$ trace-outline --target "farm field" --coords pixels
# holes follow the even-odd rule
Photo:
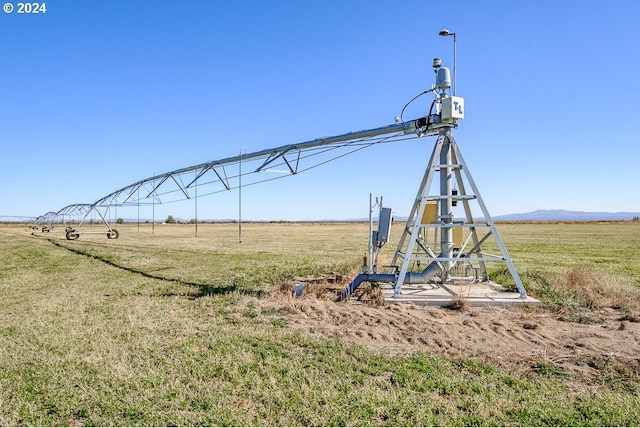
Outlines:
[[[451,425],[632,426],[640,422],[640,222],[619,223],[533,224],[498,224],[498,228],[529,294],[543,301],[542,307],[428,308],[379,302],[373,289],[359,301],[335,302],[335,294],[359,272],[369,229],[365,223],[243,223],[241,244],[237,224],[199,224],[196,238],[194,225],[137,225],[117,225],[121,238],[109,241],[104,234],[83,235],[76,241],[67,241],[61,228],[43,234],[20,225],[0,225],[0,425],[150,426],[181,425],[304,426],[374,425],[379,426]],[[390,244],[383,248],[382,260],[390,260],[401,226],[395,224]],[[290,285],[302,279],[309,284],[300,298],[293,298]],[[497,269],[492,276],[500,281],[503,274]]]

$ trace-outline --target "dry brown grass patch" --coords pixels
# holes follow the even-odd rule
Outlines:
[[[332,273],[327,275],[308,277],[297,277],[284,281],[279,285],[275,286],[271,292],[267,293],[270,297],[282,305],[285,310],[291,313],[299,311],[304,305],[304,301],[309,298],[321,300],[334,301],[338,301],[340,294],[348,284],[351,279],[357,275],[356,273],[349,275],[344,275],[337,273]],[[348,298],[352,301],[355,301],[376,307],[386,306],[387,304],[381,289],[378,285],[365,282]],[[296,296],[296,286],[300,284],[304,285],[300,294]]]
[[[606,307],[631,311],[636,311],[640,310],[640,289],[628,280],[620,277],[599,272],[587,270],[582,268],[570,268],[564,277],[559,278],[557,286],[560,290],[567,291],[577,295],[584,299],[584,305],[589,308],[594,309],[604,308]]]

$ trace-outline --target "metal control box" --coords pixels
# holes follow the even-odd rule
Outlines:
[[[452,122],[459,119],[464,119],[464,99],[460,97],[452,97],[444,98],[442,101],[442,109],[441,116],[443,122]]]
[[[457,227],[453,227],[452,230],[453,250],[458,250],[462,249],[463,241],[463,228],[459,226]]]
[[[421,222],[423,225],[436,223],[438,218],[437,213],[438,205],[438,201],[427,201],[423,214]]]
[[[381,208],[380,212],[380,216],[378,222],[378,229],[376,239],[376,241],[380,243],[384,243],[388,242],[390,234],[390,230],[392,221],[392,208]]]

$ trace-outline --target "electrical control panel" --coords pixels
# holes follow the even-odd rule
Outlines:
[[[464,99],[460,97],[453,96],[442,99],[442,108],[441,117],[443,122],[448,123],[452,122],[459,119],[464,119]]]
[[[388,242],[389,238],[392,221],[392,216],[393,216],[391,208],[381,208],[380,213],[378,224],[379,229],[377,233],[376,240],[378,244]]]

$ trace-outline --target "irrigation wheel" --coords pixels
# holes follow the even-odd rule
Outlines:
[[[119,236],[119,232],[115,229],[110,229],[107,233],[107,238],[110,239],[117,239]]]
[[[69,240],[75,240],[79,238],[79,234],[76,230],[70,229],[69,228],[66,232],[66,239]]]

